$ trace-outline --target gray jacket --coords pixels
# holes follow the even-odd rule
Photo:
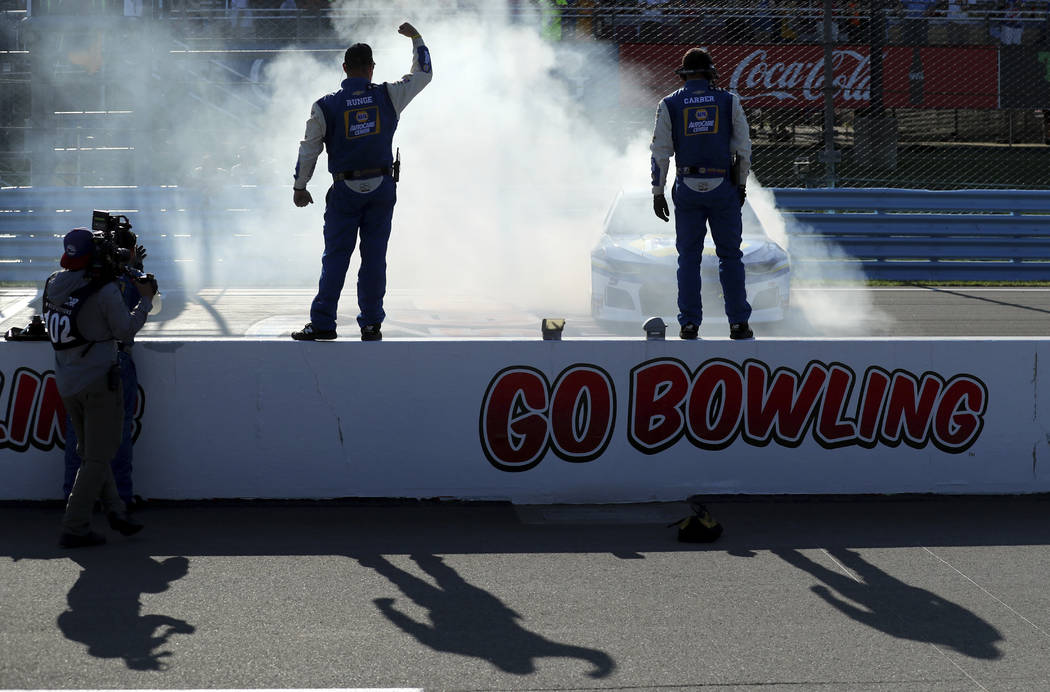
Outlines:
[[[117,361],[117,341],[130,341],[143,325],[152,306],[152,298],[143,296],[133,310],[129,312],[117,284],[115,280],[107,284],[86,299],[78,315],[77,326],[84,337],[96,343],[87,346],[55,351],[55,370],[57,387],[62,396],[73,396],[107,373],[108,369]],[[51,275],[45,290],[50,300],[57,304],[63,303],[72,292],[89,283],[89,279],[83,270],[74,271],[64,270]]]

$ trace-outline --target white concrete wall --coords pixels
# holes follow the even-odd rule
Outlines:
[[[289,340],[141,341],[134,352],[145,397],[135,456],[135,492],[153,498],[271,498],[404,497],[507,498],[517,502],[615,502],[680,499],[691,493],[1022,493],[1050,491],[1050,340],[1012,339],[683,341],[635,340],[517,341],[513,340],[296,343]],[[46,343],[0,343],[0,499],[60,498],[63,441],[54,421],[53,353]],[[928,415],[914,415],[898,433],[887,410],[922,409],[908,386],[926,387]],[[879,384],[892,381],[884,398]]]

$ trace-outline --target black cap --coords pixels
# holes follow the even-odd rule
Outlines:
[[[682,77],[687,77],[695,75],[702,76],[706,75],[708,79],[715,79],[718,75],[717,71],[714,66],[713,61],[709,53],[704,48],[691,48],[683,55],[681,65],[675,72]]]
[[[373,66],[372,49],[368,44],[362,43],[355,43],[346,50],[344,57],[344,63],[349,69],[366,68]]]

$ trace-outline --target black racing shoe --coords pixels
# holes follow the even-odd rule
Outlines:
[[[106,543],[106,537],[94,531],[90,531],[86,534],[61,533],[59,543],[60,547],[67,548],[89,547],[99,545]]]
[[[126,513],[111,512],[107,514],[107,519],[111,528],[116,531],[125,536],[130,536],[141,531],[144,527],[142,524],[129,518]]]
[[[681,325],[680,338],[684,340],[696,340],[698,337],[699,325],[692,323],[688,323]]]
[[[316,328],[309,321],[302,330],[292,332],[290,337],[294,340],[302,340],[306,341],[315,340],[332,340],[338,338],[335,329],[325,330],[320,330]]]
[[[730,338],[733,340],[754,340],[754,335],[747,322],[730,324]]]
[[[369,324],[361,327],[361,341],[381,341],[382,339],[381,324]]]

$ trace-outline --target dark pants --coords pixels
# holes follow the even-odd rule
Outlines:
[[[692,323],[698,325],[702,324],[701,279],[701,262],[707,227],[709,221],[719,263],[719,277],[724,297],[726,314],[731,324],[749,321],[751,309],[746,297],[745,276],[741,250],[742,222],[739,202],[735,186],[725,179],[719,186],[708,192],[695,192],[677,178],[671,191],[675,207],[676,243],[678,254],[678,318],[680,324]]]
[[[386,176],[378,188],[368,193],[356,193],[341,182],[336,182],[327,192],[324,231],[325,246],[318,292],[311,306],[310,316],[313,327],[319,330],[335,330],[338,303],[351,257],[360,234],[361,267],[358,274],[357,291],[360,313],[357,318],[358,325],[381,324],[386,316],[383,307],[386,285],[386,254],[396,196],[396,186],[391,177]]]
[[[123,427],[120,445],[110,464],[118,492],[124,503],[129,503],[133,496],[132,470],[134,417],[136,412],[138,388],[137,371],[133,360],[130,355],[121,351],[118,355],[123,392]],[[71,420],[67,415],[66,427],[65,474],[63,489],[64,496],[68,498],[82,462],[77,450],[77,436]]]

